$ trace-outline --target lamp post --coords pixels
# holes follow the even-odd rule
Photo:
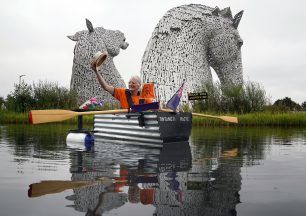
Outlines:
[[[21,79],[22,77],[27,75],[19,75],[19,85],[20,87]]]

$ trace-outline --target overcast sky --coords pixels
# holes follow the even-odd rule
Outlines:
[[[90,19],[94,27],[102,26],[107,29],[118,30],[122,31],[130,45],[126,50],[121,50],[120,54],[114,59],[116,67],[126,82],[130,75],[139,73],[141,65],[142,56],[153,30],[162,16],[170,9],[183,4],[198,3],[212,7],[217,6],[222,9],[230,6],[233,14],[245,10],[238,29],[243,40],[242,55],[244,79],[257,82],[263,85],[272,102],[286,96],[299,103],[306,101],[306,15],[305,11],[306,5],[306,0],[204,0],[200,1],[176,0],[45,0],[0,0],[0,69],[1,73],[0,86],[0,96],[4,97],[14,89],[14,83],[19,83],[19,75],[26,75],[21,79],[30,84],[40,81],[54,81],[65,87],[69,88],[72,69],[73,51],[75,43],[66,37],[78,31],[86,29],[85,18]]]

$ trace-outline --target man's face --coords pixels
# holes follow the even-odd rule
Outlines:
[[[130,91],[134,91],[137,90],[138,92],[139,87],[140,87],[138,83],[138,81],[137,83],[134,79],[130,79],[128,83],[128,86]]]

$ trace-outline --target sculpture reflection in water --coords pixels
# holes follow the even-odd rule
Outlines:
[[[74,194],[65,198],[74,202],[71,206],[78,211],[86,212],[86,215],[101,215],[103,212],[118,208],[126,203],[137,203],[141,205],[153,205],[158,206],[159,201],[155,199],[163,199],[164,194],[163,190],[168,190],[167,195],[174,199],[176,204],[182,202],[182,185],[178,172],[185,172],[191,168],[191,152],[189,144],[187,141],[180,142],[168,143],[161,149],[146,148],[133,146],[121,145],[117,145],[113,143],[104,143],[103,149],[95,149],[94,153],[77,152],[71,156],[72,165],[71,170],[73,181],[86,181],[90,182],[96,179],[96,184],[74,189]],[[111,152],[111,156],[103,151]],[[102,145],[96,145],[97,148]]]
[[[236,205],[240,202],[239,193],[241,183],[240,170],[240,165],[228,163],[224,161],[237,155],[235,150],[226,152],[218,158],[202,158],[197,154],[198,150],[190,146],[188,141],[168,143],[161,149],[155,149],[109,143],[104,143],[96,146],[95,152],[86,152],[78,151],[71,153],[71,167],[70,171],[72,175],[70,182],[64,181],[58,183],[67,189],[73,189],[73,194],[65,198],[73,202],[69,207],[89,215],[99,215],[122,207],[128,203],[136,204],[145,211],[147,206],[155,206],[154,215],[236,215]],[[43,195],[48,193],[37,193],[33,190],[32,196]],[[38,186],[32,183],[32,189]],[[67,183],[70,187],[64,186]],[[210,155],[215,155],[212,151]],[[50,180],[48,188],[50,189]]]

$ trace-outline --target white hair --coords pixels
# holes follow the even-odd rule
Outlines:
[[[137,83],[137,85],[138,83],[140,87],[142,83],[141,80],[141,79],[138,75],[134,75],[130,77],[132,78],[129,79],[129,81],[133,81]]]

